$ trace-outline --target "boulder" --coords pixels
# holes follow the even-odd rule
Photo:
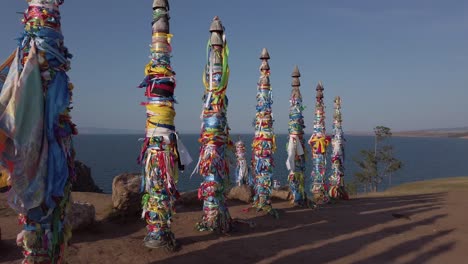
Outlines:
[[[250,203],[252,200],[254,195],[254,191],[253,188],[248,185],[243,185],[239,186],[235,186],[233,187],[228,191],[227,198],[231,200],[239,200],[246,203]]]
[[[284,186],[277,189],[272,189],[272,198],[281,199],[279,200],[284,200],[288,201],[289,200],[293,200],[294,198],[291,192],[290,191],[288,186]]]
[[[75,166],[76,180],[73,184],[72,187],[72,191],[83,192],[94,192],[101,193],[103,192],[95,183],[91,175],[91,169],[83,163],[79,161],[75,160]]]
[[[143,193],[140,193],[141,178],[141,174],[137,173],[124,173],[114,177],[112,185],[112,198],[113,208],[115,212],[119,215],[124,216],[135,216],[141,214],[141,200]]]
[[[71,212],[68,218],[73,230],[75,230],[85,228],[91,225],[95,222],[95,208],[92,204],[84,202],[73,202],[71,208]]]

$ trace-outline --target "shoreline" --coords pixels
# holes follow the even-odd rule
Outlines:
[[[468,139],[468,131],[464,132],[448,132],[450,133],[444,132],[392,132],[392,137],[398,137],[421,138],[447,138],[464,139]],[[77,136],[137,136],[141,136],[140,134],[130,133],[88,133],[84,132],[86,133],[81,133]],[[349,132],[344,134],[348,136],[365,137],[372,137],[375,135],[371,132]],[[247,135],[251,135],[251,133],[233,133],[232,135],[236,136],[239,135],[243,136]],[[189,136],[193,136],[193,135],[197,136],[200,134],[192,133],[186,133],[180,135]],[[277,136],[287,136],[287,133],[278,133]]]
[[[468,139],[468,132],[393,132],[392,135],[394,137],[407,137],[426,138],[449,138],[464,139]]]

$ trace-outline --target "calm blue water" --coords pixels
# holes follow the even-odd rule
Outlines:
[[[390,142],[394,145],[397,158],[404,162],[404,168],[392,176],[392,185],[415,181],[446,177],[463,176],[468,176],[468,140],[449,138],[415,138],[393,137]],[[112,191],[111,187],[113,177],[124,172],[137,172],[141,170],[135,159],[139,154],[141,144],[138,140],[140,136],[136,135],[80,135],[75,138],[75,146],[78,160],[91,167],[92,175],[97,185],[107,193]],[[202,179],[197,173],[190,180],[190,175],[198,159],[199,148],[198,135],[182,135],[181,138],[191,154],[194,162],[188,166],[185,172],[180,175],[179,188],[182,191],[197,189]],[[374,138],[369,136],[348,136],[345,148],[346,161],[345,182],[351,181],[354,173],[357,169],[352,158],[358,155],[360,149],[372,149]],[[282,185],[287,183],[287,177],[288,173],[285,165],[286,153],[285,146],[288,135],[277,135],[278,152],[274,155],[276,164],[274,178],[280,181]],[[306,174],[308,178],[306,182],[310,186],[311,159],[309,155]],[[245,144],[250,147],[252,135],[240,135]],[[385,180],[382,184],[382,189],[388,188]],[[250,157],[250,149],[247,148],[247,157]],[[233,139],[237,140],[238,135],[232,135]]]

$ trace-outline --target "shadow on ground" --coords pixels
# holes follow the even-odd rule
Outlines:
[[[353,254],[366,247],[371,246],[390,236],[400,236],[417,227],[431,225],[448,215],[444,214],[434,214],[429,217],[416,217],[416,215],[423,214],[440,208],[444,197],[442,193],[434,194],[414,195],[395,197],[362,198],[350,201],[325,206],[317,210],[311,210],[294,208],[282,210],[280,220],[275,220],[268,216],[257,217],[252,220],[259,224],[254,230],[240,230],[224,241],[219,241],[203,249],[152,262],[153,263],[183,263],[188,261],[196,263],[234,263],[240,261],[244,263],[302,263],[308,259],[318,263],[325,263],[338,260],[342,258]],[[356,262],[360,264],[369,263],[392,263],[397,258],[424,248],[432,241],[447,236],[455,230],[449,229],[422,235],[414,239],[410,239],[383,252]],[[417,257],[416,262],[407,263],[419,263],[423,259],[427,260],[452,248],[456,242],[449,242]],[[193,237],[179,237],[180,241],[185,245],[217,238],[210,235]],[[383,228],[378,227],[391,222],[392,224]]]
[[[254,229],[244,224],[237,224],[235,230],[227,236],[208,233],[189,232],[201,215],[200,206],[180,209],[173,228],[182,247],[180,251],[171,254],[142,248],[141,241],[144,235],[144,221],[136,218],[122,219],[105,219],[88,229],[73,233],[70,263],[80,263],[80,247],[95,247],[94,243],[100,243],[99,250],[108,251],[107,247],[101,240],[119,240],[119,249],[115,256],[103,256],[104,263],[123,263],[125,254],[136,263],[245,263],[302,263],[308,260],[318,263],[323,263],[341,260],[367,248],[379,248],[379,244],[394,238],[400,243],[388,244],[381,250],[370,256],[363,256],[351,263],[361,264],[370,263],[395,263],[396,259],[407,256],[407,263],[424,263],[436,256],[452,249],[456,243],[448,238],[455,230],[449,228],[428,232],[424,231],[412,232],[415,230],[431,226],[448,215],[440,212],[446,197],[445,193],[413,195],[387,197],[367,197],[326,205],[316,210],[290,207],[284,202],[278,204],[281,219],[276,220],[270,216],[254,212],[242,212],[248,205],[235,202],[230,204],[232,216],[256,222]],[[14,241],[7,240],[0,243],[0,262],[21,259],[20,250],[14,245]],[[443,243],[439,245],[430,245],[432,241],[442,239]],[[180,226],[180,222],[192,227]],[[411,236],[404,236],[411,231]]]

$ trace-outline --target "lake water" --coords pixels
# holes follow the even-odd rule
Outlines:
[[[395,137],[389,140],[395,149],[395,156],[404,162],[404,167],[392,176],[392,186],[408,182],[438,178],[460,176],[468,176],[468,140],[452,138],[415,138]],[[140,172],[141,168],[136,161],[142,144],[137,140],[141,137],[137,135],[80,135],[75,138],[75,147],[78,159],[91,168],[92,175],[97,185],[107,193],[112,193],[112,181],[115,176],[124,172]],[[180,136],[194,160],[179,177],[179,190],[184,191],[197,189],[203,178],[197,174],[190,176],[198,159],[199,148],[198,135],[189,134]],[[346,159],[345,182],[350,182],[357,168],[353,161],[353,157],[358,156],[360,149],[373,149],[373,136],[347,136],[345,150]],[[277,152],[274,156],[276,164],[274,178],[280,181],[282,185],[287,184],[287,177],[288,173],[285,163],[287,155],[285,147],[287,135],[277,135]],[[253,137],[252,135],[240,135],[247,147],[247,157],[251,156],[249,147]],[[306,174],[307,178],[306,183],[309,189],[311,182],[310,174],[311,170],[311,160],[308,156]],[[387,182],[385,179],[381,187],[383,189],[387,188]],[[233,140],[237,140],[239,135],[232,135]],[[231,179],[235,179],[232,174]]]

